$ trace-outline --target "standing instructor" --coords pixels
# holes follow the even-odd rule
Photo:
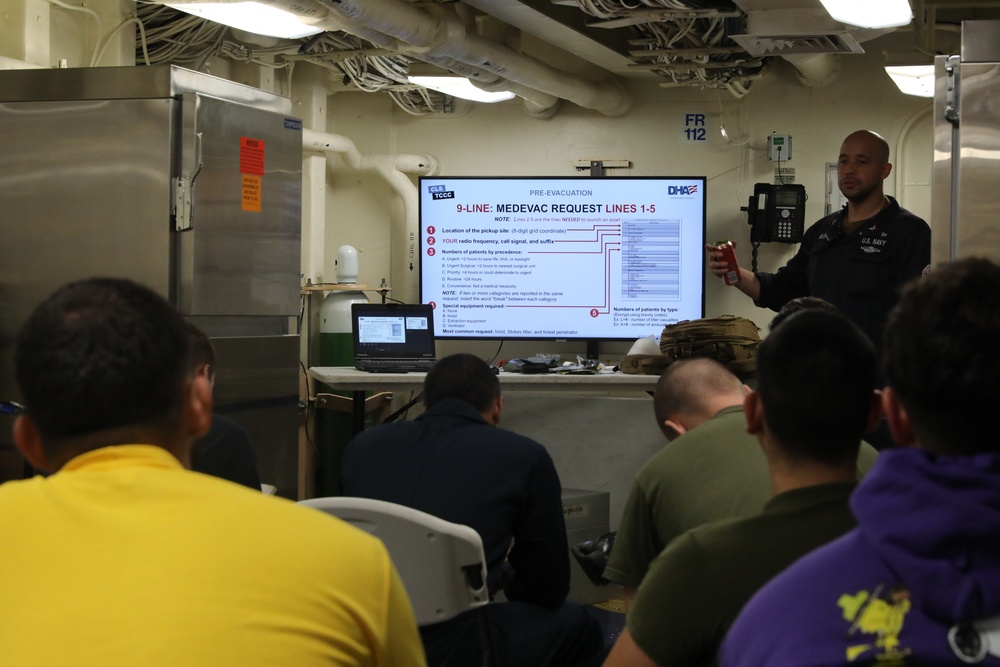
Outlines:
[[[791,299],[804,296],[819,297],[833,304],[869,336],[877,350],[881,349],[886,316],[898,299],[901,286],[913,278],[919,277],[930,264],[930,229],[926,222],[900,206],[895,199],[884,194],[883,183],[891,171],[888,142],[875,132],[860,130],[852,133],[843,141],[837,165],[839,187],[848,202],[846,207],[821,219],[806,231],[798,252],[776,273],[752,272],[738,266],[739,280],[734,286],[753,299],[756,305],[777,311]],[[722,277],[728,271],[720,252],[708,245],[710,271]]]

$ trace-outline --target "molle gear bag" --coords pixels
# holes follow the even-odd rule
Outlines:
[[[671,362],[660,352],[658,336],[651,335],[636,340],[621,362],[620,367],[621,373],[630,374],[660,375]]]
[[[731,315],[723,315],[718,317],[684,321],[665,326],[660,338],[659,346],[662,353],[666,358],[667,365],[677,360],[696,357],[706,357],[714,359],[729,368],[733,373],[742,378],[756,371],[756,347],[760,341],[759,330],[755,323],[748,319]]]
[[[630,374],[660,375],[672,361],[662,354],[629,354],[624,356],[620,365],[621,373]]]

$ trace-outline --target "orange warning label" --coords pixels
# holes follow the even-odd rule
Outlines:
[[[246,211],[261,212],[261,176],[249,175],[244,174],[242,177],[242,210]]]
[[[263,140],[254,139],[247,137],[240,137],[240,172],[244,174],[249,174],[264,175],[265,161],[264,155],[265,143]]]

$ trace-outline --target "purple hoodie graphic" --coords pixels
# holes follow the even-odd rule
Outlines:
[[[720,649],[721,667],[801,667],[862,664],[909,665],[946,665],[977,664],[1000,667],[1000,453],[948,458],[911,448],[885,451],[851,497],[852,510],[858,520],[858,528],[804,557],[758,592],[744,608]]]

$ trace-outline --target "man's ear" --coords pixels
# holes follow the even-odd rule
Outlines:
[[[892,170],[893,165],[887,162],[883,167],[881,176],[882,180],[887,179]]]
[[[874,431],[878,426],[884,413],[883,404],[883,394],[882,390],[875,390],[872,395],[869,410],[869,414],[866,421],[864,433],[868,433]]]
[[[43,446],[41,437],[36,426],[30,416],[22,414],[15,419],[13,430],[13,437],[15,445],[24,457],[35,469],[53,472]]]
[[[196,374],[188,382],[185,389],[186,393],[184,401],[183,422],[185,433],[193,439],[199,438],[208,432],[211,425],[212,413],[212,389],[211,384],[205,375]]]
[[[484,414],[484,418],[494,426],[499,425],[503,409],[503,396],[501,393],[493,402]]]
[[[688,429],[680,422],[669,419],[664,421],[664,426],[677,434],[672,438],[668,438],[668,440],[675,439],[686,433]]]
[[[758,435],[763,431],[764,419],[763,409],[759,394],[755,391],[750,390],[746,395],[743,404],[743,410],[746,422],[746,429],[748,434],[754,435]]]
[[[893,439],[898,446],[903,447],[917,446],[917,442],[910,418],[896,393],[889,386],[881,390],[882,408],[888,423]]]

